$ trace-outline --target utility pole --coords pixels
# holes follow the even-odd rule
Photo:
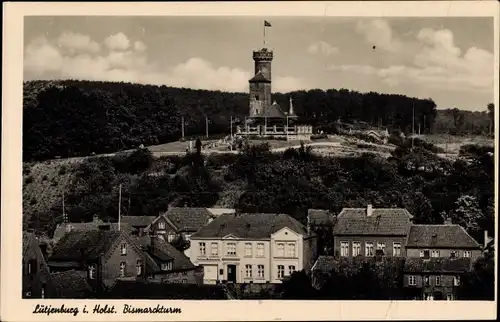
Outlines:
[[[182,122],[181,125],[182,138],[183,140],[185,135],[184,130],[184,116],[181,117]]]
[[[208,118],[205,114],[206,131],[206,138],[208,139],[209,136],[208,131]]]
[[[120,184],[119,187],[119,193],[118,210],[118,231],[120,231],[121,227],[121,196],[122,184]]]
[[[232,141],[233,135],[233,130],[232,126],[233,118],[231,115],[230,122],[230,135]]]
[[[415,123],[414,125],[415,118],[415,115],[414,100],[412,100],[412,133],[413,131],[412,138],[412,150],[414,146],[415,127]]]

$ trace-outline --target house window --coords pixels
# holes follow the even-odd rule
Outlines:
[[[169,243],[173,242],[174,238],[175,240],[175,235],[173,234],[168,234],[167,239],[167,240]]]
[[[258,265],[258,277],[260,278],[264,278],[264,265]]]
[[[295,243],[288,243],[287,247],[288,257],[296,257],[296,247]]]
[[[137,276],[141,276],[142,274],[142,260],[137,260],[136,268],[137,270]]]
[[[172,261],[168,261],[170,262],[162,263],[161,266],[161,270],[163,271],[167,271],[172,270]]]
[[[264,257],[264,244],[262,243],[258,243],[257,246],[257,252],[256,256],[259,257]]]
[[[401,256],[401,243],[393,243],[393,255],[394,257],[398,257]]]
[[[346,257],[349,256],[349,242],[345,241],[341,241],[343,242],[340,242],[341,254],[342,257]]]
[[[374,251],[373,247],[374,247],[372,242],[366,242],[365,245],[365,256],[372,256],[374,255]]]
[[[121,262],[120,265],[120,277],[124,277],[126,273],[126,264],[125,262]]]
[[[289,265],[288,267],[288,271],[289,275],[292,275],[296,270],[294,265]]]
[[[211,252],[212,256],[218,256],[218,243],[214,242],[211,245]]]
[[[377,245],[377,250],[382,250],[385,254],[385,249],[386,245],[387,244],[383,243],[378,242]]]
[[[284,243],[278,243],[277,246],[277,256],[280,257],[284,257],[284,245],[285,247]]]
[[[91,266],[90,264],[88,268],[89,274],[89,279],[95,279],[96,267],[96,265],[95,264],[91,264]]]
[[[227,255],[232,256],[236,256],[236,244],[234,243],[228,243],[227,246]]]
[[[458,251],[451,251],[450,253],[450,257],[453,258],[457,258],[459,255]]]
[[[436,286],[440,286],[441,284],[441,276],[436,276],[435,279],[435,284]]]
[[[199,244],[200,254],[201,256],[205,256],[206,254],[206,246],[205,242],[200,242]]]
[[[251,278],[252,276],[252,265],[247,264],[246,266],[245,264],[245,274],[246,278]]]
[[[414,276],[409,276],[409,285],[414,286],[416,285],[416,277]]]
[[[456,299],[455,294],[451,293],[448,293],[447,295],[447,299],[448,301],[452,301]]]
[[[438,250],[432,250],[431,256],[434,258],[440,257],[440,251]]]
[[[464,251],[463,253],[463,257],[468,257],[466,258],[471,257],[471,251]]]
[[[421,250],[420,253],[420,257],[423,258],[428,258],[430,257],[430,253],[429,250]]]
[[[190,240],[190,236],[192,235],[188,234],[185,234],[184,237],[186,241],[189,241]]]
[[[278,278],[283,278],[284,276],[284,265],[279,265],[277,266],[278,270]]]
[[[162,230],[165,229],[165,223],[162,221],[161,220],[158,224],[158,229]]]
[[[252,256],[252,244],[250,243],[245,243],[245,256],[249,257]]]
[[[460,277],[458,276],[454,276],[453,283],[454,286],[460,286]]]
[[[182,279],[182,283],[185,284],[187,284],[187,279]]]
[[[44,299],[45,297],[45,288],[46,288],[45,284],[43,284],[41,290],[41,298]]]
[[[424,282],[425,286],[430,286],[430,277],[428,276],[424,276]]]
[[[127,253],[127,251],[126,244],[121,244],[121,255],[126,255]]]
[[[352,247],[352,256],[359,256],[361,251],[361,247],[360,242],[353,242]]]

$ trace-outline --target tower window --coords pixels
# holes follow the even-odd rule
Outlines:
[[[259,100],[260,99],[258,94],[256,95],[255,96],[255,100]]]

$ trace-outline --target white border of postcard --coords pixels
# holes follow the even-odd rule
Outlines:
[[[178,300],[160,301],[152,300],[130,301],[123,300],[109,301],[81,300],[44,300],[42,304],[55,306],[74,306],[91,308],[96,304],[108,304],[117,306],[118,314],[95,315],[90,313],[74,316],[63,314],[39,315],[31,314],[38,300],[21,300],[21,271],[17,263],[21,263],[22,201],[22,132],[23,34],[23,17],[30,15],[113,15],[117,16],[128,15],[140,16],[199,15],[248,15],[265,17],[280,16],[345,16],[356,17],[365,16],[408,17],[481,16],[494,18],[495,60],[495,107],[499,107],[499,43],[499,3],[494,1],[440,1],[336,2],[273,2],[149,3],[130,2],[126,3],[43,3],[4,3],[3,54],[2,160],[1,299],[1,319],[5,321],[102,321],[156,321],[173,320],[182,321],[205,320],[217,321],[304,320],[364,320],[387,319],[426,319],[431,320],[496,319],[496,302],[477,301],[465,303],[458,301],[276,301],[269,300],[257,301],[188,301]],[[121,309],[125,303],[140,307],[161,305],[181,309],[182,314],[122,314]],[[495,158],[495,179],[498,180],[498,158]],[[496,112],[495,128],[499,126]],[[495,150],[497,154],[498,141],[496,137]],[[495,205],[498,194],[495,189]]]

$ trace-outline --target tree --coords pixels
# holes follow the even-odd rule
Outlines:
[[[462,279],[460,288],[458,290],[458,298],[461,300],[483,300],[490,301],[494,300],[495,290],[495,265],[493,256],[478,258],[474,264],[472,271],[466,274]]]
[[[488,115],[490,119],[489,130],[490,135],[491,133],[494,128],[494,112],[495,106],[494,108],[494,103],[490,103],[487,105]]]
[[[463,227],[472,235],[476,235],[479,230],[479,221],[483,219],[483,214],[479,206],[476,198],[472,196],[468,195],[461,195],[455,203],[455,207],[451,214],[453,222],[457,223]]]

